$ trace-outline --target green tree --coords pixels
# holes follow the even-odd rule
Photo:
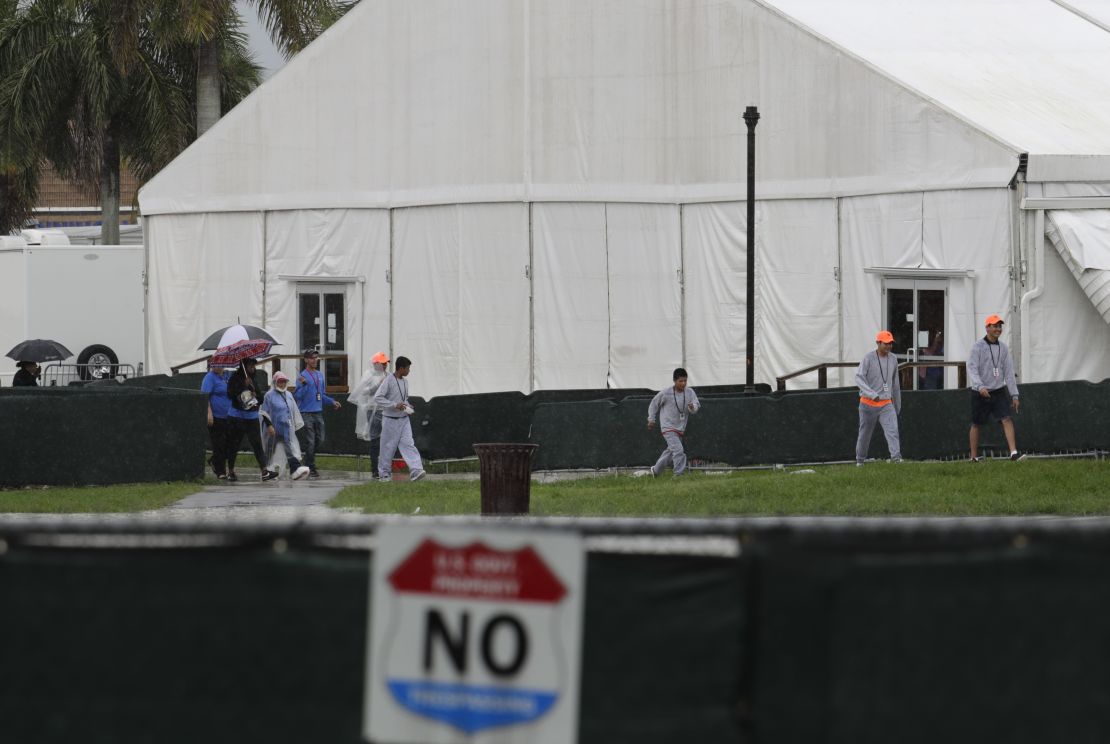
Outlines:
[[[35,0],[0,19],[0,140],[5,143],[0,160],[8,174],[2,187],[17,198],[10,209],[0,206],[0,230],[6,231],[22,222],[20,215],[35,198],[39,164],[49,162],[61,176],[92,187],[99,194],[102,212],[102,238],[105,243],[119,242],[119,190],[121,165],[124,161],[143,182],[178,154],[195,136],[194,112],[195,68],[193,51],[173,35],[155,33],[166,24],[160,4],[152,0]],[[215,32],[224,61],[218,81],[229,107],[258,83],[259,71],[250,59],[236,16]]]
[[[165,33],[177,32],[184,41],[196,48],[196,127],[198,136],[213,126],[226,109],[221,107],[219,78],[224,60],[221,50],[224,38],[220,31],[239,18],[234,0],[165,0],[162,20],[173,24]],[[300,51],[355,4],[358,0],[247,0],[248,4],[257,12],[275,44],[288,58]]]

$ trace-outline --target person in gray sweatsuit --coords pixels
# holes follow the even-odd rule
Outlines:
[[[687,461],[682,441],[686,428],[688,416],[697,413],[700,409],[700,403],[694,390],[687,386],[688,374],[684,368],[676,368],[673,373],[673,385],[658,392],[649,405],[647,425],[649,430],[653,429],[658,418],[660,429],[667,446],[655,464],[649,471],[652,476],[657,477],[669,466],[673,465],[675,477],[682,476],[686,471]]]
[[[891,353],[893,335],[886,329],[876,335],[876,351],[868,354],[861,360],[856,375],[856,383],[860,391],[859,408],[859,429],[856,446],[856,466],[861,467],[865,462],[876,422],[882,425],[892,462],[901,462],[900,442],[897,417],[900,412],[901,400],[897,358]]]
[[[418,481],[425,476],[421,458],[414,444],[409,417],[415,412],[409,401],[407,377],[411,367],[411,361],[402,355],[396,358],[394,373],[385,377],[374,395],[374,401],[382,413],[382,426],[379,456],[379,481],[392,482],[391,471],[394,454],[399,450],[409,469],[411,481]]]
[[[1006,345],[998,340],[1002,333],[1004,322],[1000,316],[992,314],[985,320],[986,335],[974,343],[969,353],[966,365],[968,381],[971,392],[971,425],[969,433],[970,458],[972,462],[980,462],[978,447],[980,427],[993,417],[1000,421],[1010,452],[1010,459],[1014,461],[1025,459],[1017,450],[1015,430],[1011,415],[1020,409],[1019,394],[1011,356]]]

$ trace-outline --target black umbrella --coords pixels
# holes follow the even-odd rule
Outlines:
[[[37,362],[60,361],[70,357],[74,354],[63,345],[53,340],[40,339],[21,341],[5,355],[13,360]]]
[[[279,341],[268,331],[260,327],[243,324],[238,324],[215,331],[197,348],[201,350],[216,350],[241,340],[264,340],[276,345],[280,345]]]

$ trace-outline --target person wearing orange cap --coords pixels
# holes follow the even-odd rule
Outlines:
[[[348,401],[356,405],[358,409],[355,424],[355,437],[370,443],[371,473],[377,474],[382,424],[382,412],[373,397],[388,373],[389,356],[384,352],[379,351],[372,356],[370,366],[348,396]]]
[[[859,408],[859,429],[856,447],[856,466],[862,467],[867,458],[868,451],[876,422],[882,424],[892,462],[902,462],[897,416],[901,407],[901,395],[896,357],[891,352],[894,337],[888,330],[882,330],[876,334],[876,351],[868,354],[860,361],[855,380],[860,391]]]
[[[1001,422],[1010,453],[1010,459],[1014,461],[1025,459],[1017,450],[1015,432],[1011,416],[1020,410],[1019,395],[1011,355],[1006,345],[999,340],[1004,323],[1000,316],[992,314],[985,321],[986,335],[974,343],[969,353],[966,365],[971,395],[971,425],[969,433],[970,461],[980,462],[978,445],[980,426],[989,422],[992,416]]]

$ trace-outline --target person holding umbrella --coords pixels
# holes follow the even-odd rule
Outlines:
[[[8,351],[6,356],[17,361],[18,370],[13,377],[13,386],[38,386],[38,378],[40,374],[39,362],[54,361],[61,361],[74,355],[65,346],[51,339],[34,339],[21,342]]]
[[[247,439],[260,468],[262,482],[277,479],[278,473],[267,470],[267,463],[262,445],[259,421],[259,411],[260,401],[254,377],[257,366],[256,360],[252,357],[241,360],[238,368],[228,381],[227,393],[231,403],[228,415],[232,428],[228,443],[228,481],[236,481],[235,465],[239,448],[244,435]],[[213,363],[217,362],[217,357],[213,356]]]
[[[14,374],[12,384],[13,386],[38,386],[38,378],[40,374],[40,367],[38,363],[34,361],[17,361],[18,371]]]

